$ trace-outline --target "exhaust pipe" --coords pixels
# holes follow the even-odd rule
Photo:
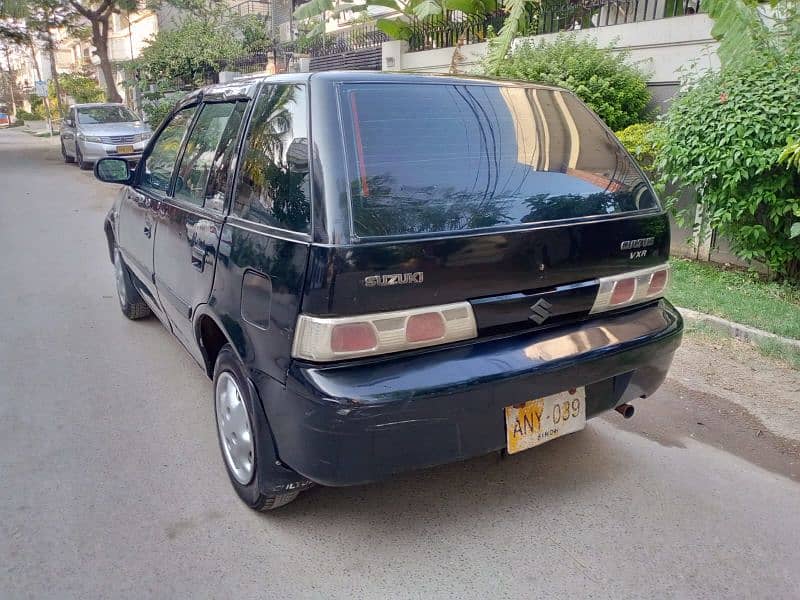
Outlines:
[[[621,414],[625,419],[629,419],[634,416],[635,410],[634,406],[628,403],[624,403],[616,407],[615,410]]]

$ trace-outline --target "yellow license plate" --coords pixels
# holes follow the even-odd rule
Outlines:
[[[558,437],[584,429],[586,421],[585,388],[578,388],[557,394],[511,406],[505,407],[505,413],[507,436],[507,450],[510,455],[542,444]]]
[[[134,153],[134,147],[130,145],[125,145],[121,146],[117,146],[116,149],[118,154],[130,154]]]

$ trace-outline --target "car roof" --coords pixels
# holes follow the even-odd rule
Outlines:
[[[365,82],[376,83],[418,83],[461,84],[470,83],[482,85],[525,87],[560,90],[558,87],[525,81],[508,80],[472,75],[446,75],[430,73],[363,71],[355,70],[351,71],[329,71],[296,73],[272,75],[259,74],[238,78],[228,83],[210,85],[190,93],[187,99],[201,96],[207,99],[218,96],[228,98],[234,95],[252,97],[261,82],[280,83],[304,83],[308,82],[345,83]]]
[[[127,106],[123,103],[112,103],[106,102],[104,103],[84,103],[74,104],[69,107],[72,108],[84,108],[95,107],[112,106],[116,107],[121,106]]]

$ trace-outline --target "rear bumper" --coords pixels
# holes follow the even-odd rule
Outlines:
[[[357,484],[378,480],[398,472],[456,461],[502,449],[506,443],[503,407],[578,386],[587,386],[587,417],[596,416],[624,402],[652,394],[662,383],[682,338],[682,318],[667,301],[616,316],[602,317],[554,330],[480,342],[462,346],[372,362],[328,367],[292,364],[286,386],[278,386],[266,376],[254,377],[273,431],[279,457],[285,464],[314,482],[333,486]]]

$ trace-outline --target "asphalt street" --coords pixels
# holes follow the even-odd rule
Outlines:
[[[800,413],[798,372],[722,347],[689,340],[680,351],[671,378],[657,395],[637,405],[637,416],[626,422],[617,413],[591,421],[584,431],[503,460],[493,455],[354,488],[315,488],[284,509],[267,515],[252,512],[237,499],[227,480],[215,435],[210,382],[182,347],[155,319],[131,323],[120,314],[102,228],[103,219],[118,190],[61,161],[57,140],[37,139],[18,130],[0,131],[0,598],[727,598],[800,598]]]

